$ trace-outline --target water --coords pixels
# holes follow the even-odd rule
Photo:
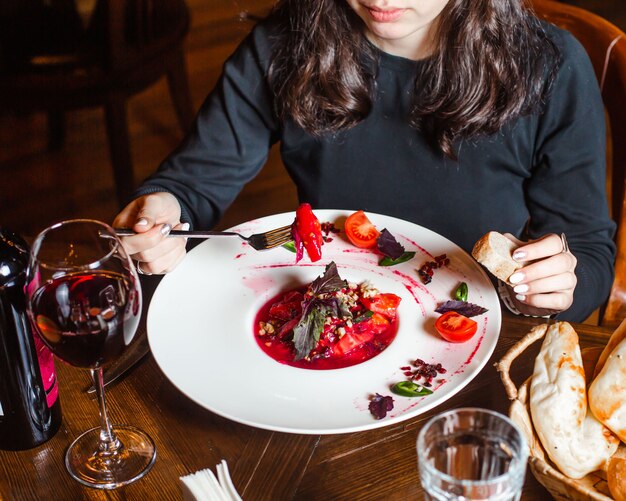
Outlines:
[[[513,424],[505,417],[490,412],[487,416],[465,415],[460,418],[446,413],[443,422],[428,423],[421,432],[418,441],[418,460],[422,485],[426,493],[424,499],[440,501],[455,500],[461,501],[470,500],[517,501],[520,497],[524,480],[527,454],[525,442]]]

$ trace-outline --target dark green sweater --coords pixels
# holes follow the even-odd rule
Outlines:
[[[421,63],[379,52],[375,102],[370,114],[360,125],[334,136],[321,139],[313,137],[292,123],[278,121],[265,74],[271,54],[267,27],[257,26],[225,64],[222,77],[200,110],[194,129],[180,146],[141,187],[138,193],[167,190],[177,196],[183,209],[183,218],[199,228],[211,228],[243,187],[264,166],[270,146],[279,140],[283,162],[297,187],[300,199],[317,208],[361,209],[405,219],[434,230],[469,251],[477,239],[489,230],[499,231],[534,238],[553,232],[565,232],[577,261],[578,282],[572,307],[559,318],[580,322],[606,298],[612,282],[615,248],[612,240],[614,224],[608,215],[605,193],[605,127],[602,101],[594,73],[584,48],[569,34],[547,24],[545,28],[561,51],[562,59],[554,85],[543,111],[522,117],[495,135],[458,144],[458,163],[434,151],[419,133],[408,125],[407,114],[411,104],[415,75]]]

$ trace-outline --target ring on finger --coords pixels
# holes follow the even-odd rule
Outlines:
[[[569,246],[566,237],[565,233],[561,233],[560,235],[562,246],[562,253],[568,253],[569,251]]]
[[[143,275],[152,275],[152,273],[146,271],[141,268],[141,262],[139,261],[137,261],[135,266],[138,273],[138,274]]]

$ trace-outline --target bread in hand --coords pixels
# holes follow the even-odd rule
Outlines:
[[[477,241],[472,250],[472,256],[480,263],[484,266],[496,277],[507,283],[509,278],[516,270],[521,269],[522,265],[512,258],[512,254],[517,246],[515,243],[500,233],[492,231],[487,233]]]
[[[533,423],[537,434],[548,456],[563,473],[571,478],[578,479],[594,471],[602,468],[617,449],[619,442],[588,410],[583,364],[577,334],[568,322],[558,322],[547,327],[546,335],[540,351],[536,358],[530,389],[530,409]]]
[[[621,330],[624,326],[624,321],[616,332],[622,339],[612,350],[604,362],[600,371],[591,384],[588,391],[589,403],[591,410],[597,419],[619,437],[622,441],[626,443],[626,339],[621,336]]]

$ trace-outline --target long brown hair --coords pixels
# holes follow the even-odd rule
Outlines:
[[[558,59],[558,50],[546,35],[538,20],[522,5],[522,0],[450,0],[440,15],[437,33],[437,48],[433,56],[425,60],[425,67],[416,78],[416,99],[410,114],[410,125],[423,131],[433,144],[449,157],[455,158],[454,142],[459,139],[493,134],[509,121],[532,110],[538,105],[550,85]],[[363,34],[363,23],[344,0],[279,0],[269,17],[278,28],[275,34],[273,56],[269,71],[270,84],[276,97],[277,112],[282,119],[289,119],[313,135],[323,135],[352,127],[364,119],[371,109],[374,91],[374,75],[371,62],[375,60],[375,55]]]

